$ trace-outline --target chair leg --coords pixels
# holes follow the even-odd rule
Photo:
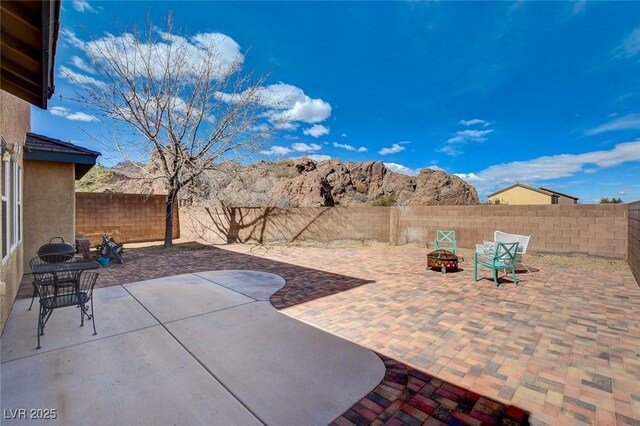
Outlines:
[[[493,278],[495,285],[496,289],[497,288],[499,287],[498,280],[498,270],[496,269],[492,269],[493,273]]]
[[[477,282],[478,280],[478,276],[477,272],[478,268],[478,255],[479,254],[475,253],[474,258],[474,282]]]
[[[518,285],[518,281],[516,276],[515,267],[512,267],[512,275],[515,287],[516,286]]]
[[[91,318],[92,320],[94,333],[93,334],[94,336],[98,334],[97,333],[95,325],[95,316],[93,304],[93,300],[91,297]]]
[[[43,316],[42,309],[43,309],[41,304],[39,307],[38,323],[37,338],[37,346],[36,350],[41,348],[40,341],[40,337],[43,332],[42,320]]]
[[[29,312],[32,308],[32,306],[34,302],[34,300],[37,295],[37,288],[34,282],[33,284],[33,292],[31,302],[29,307],[28,310]]]

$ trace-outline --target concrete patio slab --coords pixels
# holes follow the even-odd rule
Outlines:
[[[79,312],[73,307],[54,311],[41,351],[34,350],[37,311],[26,312],[29,299],[17,301],[2,338],[3,354],[0,375],[3,414],[16,415],[18,408],[57,409],[56,424],[182,424],[215,424],[324,425],[337,418],[377,386],[385,375],[385,365],[373,352],[280,313],[269,302],[256,300],[229,289],[236,288],[256,297],[268,298],[267,292],[280,289],[280,280],[270,274],[250,274],[245,271],[231,271],[227,274],[203,274],[223,282],[228,288],[192,274],[170,277],[99,289],[94,292],[99,335],[94,337],[90,325],[76,333]]]
[[[216,283],[222,286],[233,290],[256,300],[268,301],[272,294],[274,293],[285,285],[285,280],[281,277],[274,274],[263,272],[247,270],[225,270],[221,271],[211,271],[194,274]]]
[[[125,288],[161,322],[164,323],[219,310],[255,301],[239,293],[214,284],[210,281],[192,274],[180,275],[138,282],[124,285]]]
[[[41,349],[36,351],[37,343],[38,300],[34,301],[32,311],[27,310],[30,303],[30,299],[17,300],[14,304],[2,336],[1,358],[3,362],[38,354],[56,349],[141,329],[158,324],[156,320],[120,286],[94,290],[94,298],[97,335],[93,337],[93,329],[90,321],[85,321],[85,326],[80,328],[80,311],[75,308],[68,308],[55,310],[45,328],[45,335],[41,337]]]
[[[307,325],[278,312],[268,302],[256,302],[171,323],[166,327],[196,357],[208,367],[229,390],[265,423],[273,425],[328,424],[370,391],[382,380],[385,372],[384,364],[374,353],[350,342]]]
[[[57,409],[57,418],[42,423],[71,425],[94,424],[135,424],[162,425],[175,424],[194,425],[198,424],[249,425],[261,424],[176,341],[160,326],[153,327],[66,348],[1,364],[2,409]],[[27,410],[27,422],[34,425]],[[2,423],[13,424],[7,418]]]

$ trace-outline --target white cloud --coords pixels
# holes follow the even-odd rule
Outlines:
[[[619,58],[623,58],[627,59],[635,56],[640,53],[640,26],[630,33],[614,51],[614,57]]]
[[[455,132],[450,138],[446,140],[443,146],[437,150],[437,151],[449,156],[456,156],[463,153],[462,149],[460,145],[466,144],[472,142],[483,142],[487,140],[487,136],[495,130],[491,129],[486,129],[482,130],[474,129],[463,129]],[[475,118],[468,120],[460,120],[457,125],[468,126],[479,126],[486,127],[490,125],[491,123],[485,120]]]
[[[462,149],[460,145],[472,142],[484,142],[489,134],[494,131],[491,129],[480,130],[472,129],[466,129],[464,130],[456,131],[445,143],[441,148],[437,150],[437,151],[450,156],[456,156],[463,153]],[[473,119],[471,120],[461,120],[458,124],[467,126],[481,124],[485,127],[491,123],[478,119]]]
[[[445,154],[451,156],[456,156],[461,154],[464,152],[456,145],[445,145],[438,149],[437,151]]]
[[[324,126],[319,124],[315,124],[310,128],[303,130],[303,134],[305,135],[309,135],[316,138],[324,135],[328,135],[330,130],[330,129]]]
[[[457,131],[452,137],[447,140],[448,145],[449,144],[465,143],[472,142],[482,142],[486,140],[486,136],[494,131],[490,129],[486,130],[472,130],[468,129],[468,130]]]
[[[86,47],[86,43],[76,36],[75,33],[65,28],[61,28],[60,31],[61,38],[61,42],[67,43],[73,47],[84,50]]]
[[[295,86],[283,83],[279,83],[261,87],[254,96],[254,101],[261,105],[271,109],[270,120],[278,125],[282,126],[292,122],[297,121],[313,124],[323,121],[331,115],[332,108],[330,104],[321,99],[313,99],[306,95],[303,90]],[[243,94],[236,94],[216,93],[218,97],[226,102],[234,102]]]
[[[98,118],[92,115],[87,114],[83,112],[76,112],[67,116],[66,119],[73,121],[90,122],[94,122],[100,121]]]
[[[482,180],[482,178],[476,174],[474,173],[455,173],[454,175],[459,177],[469,183],[474,185],[478,182]]]
[[[73,56],[71,61],[73,65],[77,68],[81,70],[92,74],[96,71],[92,69],[84,60],[77,56]]]
[[[275,145],[270,147],[268,150],[264,150],[260,151],[261,154],[266,155],[274,155],[283,156],[291,153],[298,152],[315,152],[321,149],[320,145],[314,143],[310,144],[300,142],[296,142],[298,143],[294,143],[289,147]]]
[[[606,132],[613,131],[635,129],[640,129],[640,114],[635,113],[633,114],[629,114],[609,121],[601,125],[591,129],[586,130],[584,135],[594,135]]]
[[[594,170],[612,167],[628,162],[640,161],[640,141],[618,143],[613,149],[605,151],[596,151],[579,154],[562,154],[551,156],[545,156],[526,161],[518,161],[491,166],[477,173],[463,173],[455,175],[476,186],[480,191],[495,189],[517,182],[529,183],[566,177],[582,172],[590,173]]]
[[[419,174],[419,170],[417,169],[412,169],[401,164],[388,162],[384,162],[385,167],[394,172],[402,174],[411,176],[415,176]]]
[[[487,121],[480,119],[472,119],[470,120],[461,120],[457,123],[461,125],[468,126],[481,125],[485,127],[489,126],[491,123]]]
[[[87,42],[85,50],[97,61],[103,61],[108,69],[110,61],[114,56],[122,59],[122,63],[129,66],[129,71],[137,75],[146,74],[149,70],[156,79],[162,77],[167,67],[181,70],[182,78],[202,78],[202,70],[206,68],[214,70],[209,77],[212,81],[218,79],[232,71],[244,62],[244,57],[240,52],[240,46],[235,40],[221,33],[201,33],[189,38],[167,33],[156,28],[157,33],[161,40],[155,43],[151,42],[136,43],[136,39],[131,33],[124,33],[117,36],[108,34],[101,38]],[[150,70],[143,66],[138,66],[143,60],[150,62]]]
[[[182,78],[202,79],[202,69],[213,69],[209,80],[214,81],[238,70],[245,59],[236,40],[221,33],[201,33],[188,37],[170,34],[155,27],[155,32],[160,39],[155,42],[137,43],[135,37],[129,33],[123,33],[119,35],[107,34],[101,38],[84,43],[72,31],[62,30],[62,39],[71,45],[86,52],[92,58],[92,62],[99,62],[109,69],[113,57],[121,58],[123,62],[135,76],[150,72],[153,77],[160,78],[164,75],[166,69],[180,69]],[[278,83],[261,87],[255,92],[247,92],[232,94],[218,92],[215,96],[226,102],[236,102],[240,97],[250,95],[256,103],[269,109],[267,117],[280,130],[295,130],[298,126],[297,122],[312,124],[320,123],[331,115],[332,107],[328,102],[307,96],[301,88],[283,83]],[[96,79],[60,66],[62,75],[80,84],[96,84]],[[324,126],[308,128],[311,136],[330,130]],[[74,65],[88,73],[82,66],[81,60],[73,60]],[[150,61],[150,70],[145,66],[139,66],[143,60]]]
[[[307,155],[304,157],[311,159],[315,161],[321,161],[330,160],[331,158],[332,157],[328,155],[312,154],[311,155]]]
[[[313,152],[317,151],[321,149],[321,146],[315,143],[309,144],[299,142],[297,143],[292,144],[292,148],[294,151],[301,152]]]
[[[97,11],[91,6],[87,0],[72,0],[72,4],[75,10],[79,12],[83,13],[86,11],[97,13]]]
[[[263,105],[272,108],[274,112],[272,117],[273,121],[300,121],[311,124],[323,121],[330,116],[332,109],[330,104],[321,99],[313,99],[306,95],[303,90],[295,86],[282,83],[269,85],[260,89],[257,96],[257,101]]]
[[[276,145],[271,147],[267,150],[260,151],[261,154],[266,155],[277,155],[281,156],[286,155],[292,152],[291,148]]]
[[[49,109],[49,111],[52,115],[59,116],[71,121],[92,122],[96,122],[100,121],[97,117],[87,114],[83,112],[71,112],[68,108],[56,106]]]
[[[65,78],[71,81],[80,85],[94,85],[98,87],[106,88],[106,84],[103,82],[92,77],[76,72],[65,66],[60,66],[60,75]]]
[[[344,149],[348,151],[367,152],[368,150],[367,148],[362,146],[358,148],[355,148],[354,146],[347,144],[341,144],[337,142],[333,142],[332,144],[334,147]]]
[[[70,114],[70,112],[67,108],[61,107],[56,106],[49,109],[49,111],[52,115],[65,117]]]
[[[385,155],[397,153],[405,150],[406,149],[402,146],[396,143],[395,143],[390,147],[385,147],[377,152],[381,155]]]

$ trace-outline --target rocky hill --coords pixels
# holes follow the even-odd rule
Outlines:
[[[479,204],[477,190],[456,176],[438,170],[424,169],[415,178],[391,171],[381,162],[342,162],[335,160],[329,160],[317,162],[310,159],[297,159],[272,163],[262,161],[244,166],[237,165],[229,166],[224,170],[209,172],[201,180],[198,193],[185,192],[183,196],[211,203],[238,206],[270,206],[285,207],[377,205],[460,205]],[[163,193],[162,184],[146,177],[152,175],[147,167],[128,162],[120,164],[110,169],[102,167],[94,168],[77,186],[77,191],[144,193]]]

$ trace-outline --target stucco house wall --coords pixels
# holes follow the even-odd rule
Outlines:
[[[576,200],[572,198],[563,196],[562,195],[558,195],[557,198],[557,204],[576,204]]]
[[[36,255],[37,249],[52,238],[60,236],[66,241],[73,244],[75,239],[75,189],[74,164],[45,161],[24,160],[24,177],[25,186],[24,193],[25,206],[24,213],[24,219],[27,226],[24,231],[24,266],[27,271],[29,260]]]
[[[26,132],[30,131],[30,104],[0,89],[0,136],[9,144],[21,145],[20,154],[14,155],[23,171],[22,156]],[[5,323],[18,290],[23,273],[23,240],[21,240],[0,267],[0,332],[4,327]],[[4,184],[4,177],[0,175],[0,184]],[[0,209],[0,221],[4,219]],[[0,238],[2,238],[2,230],[0,226]],[[25,223],[22,219],[23,229]]]
[[[519,186],[515,186],[488,198],[495,203],[499,198],[500,204],[519,205],[547,205],[552,204],[552,196],[535,191]]]

